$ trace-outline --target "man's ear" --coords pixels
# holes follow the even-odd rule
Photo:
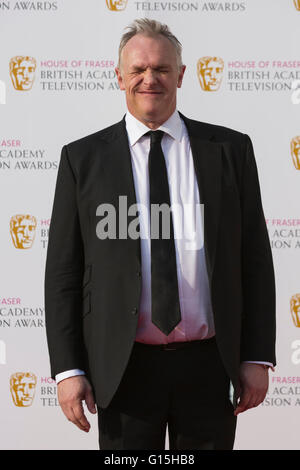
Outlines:
[[[180,72],[179,73],[177,87],[180,88],[181,88],[182,83],[185,70],[186,70],[186,66],[184,65],[182,65],[180,69]]]
[[[120,90],[125,90],[124,82],[122,76],[120,68],[116,67],[115,70],[117,77],[117,79],[119,84]]]

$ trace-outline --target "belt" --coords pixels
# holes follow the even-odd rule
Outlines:
[[[137,342],[135,342],[135,345],[143,347],[150,349],[151,348],[152,349],[164,351],[172,351],[185,348],[192,345],[199,344],[207,344],[215,341],[215,335],[214,337],[207,339],[182,342],[178,341],[164,344],[152,344]]]

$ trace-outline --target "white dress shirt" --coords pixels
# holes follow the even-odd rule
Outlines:
[[[128,112],[125,117],[129,143],[137,204],[142,209],[139,214],[140,230],[141,256],[142,288],[137,330],[136,341],[151,344],[163,344],[171,342],[189,341],[210,338],[215,335],[214,321],[211,303],[209,284],[204,251],[203,208],[200,204],[198,184],[196,177],[188,133],[184,123],[176,110],[167,121],[157,129],[164,131],[161,144],[165,159],[168,177],[173,221],[175,250],[176,254],[179,297],[181,312],[181,321],[168,336],[161,332],[151,321],[151,250],[150,227],[149,188],[148,157],[150,149],[150,137],[145,135],[150,129]],[[71,376],[84,374],[82,370],[76,369],[61,373],[56,376],[57,382]]]
[[[181,321],[167,337],[151,322],[151,254],[148,157],[150,149],[150,137],[143,135],[149,131],[148,127],[133,117],[129,112],[126,116],[126,125],[131,153],[133,174],[137,201],[147,211],[141,211],[140,222],[142,289],[136,340],[140,342],[152,344],[160,344],[178,341],[188,341],[213,337],[215,333],[209,286],[203,242],[203,230],[198,186],[194,169],[193,159],[187,129],[176,110],[167,121],[158,128],[165,132],[161,144],[165,159],[168,176],[171,206],[174,210],[172,212],[177,269],[178,288],[181,311]],[[198,226],[196,231],[196,222]]]

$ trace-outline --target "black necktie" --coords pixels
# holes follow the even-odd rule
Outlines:
[[[150,131],[150,143],[149,163],[150,207],[152,215],[151,220],[151,282],[152,304],[152,321],[165,335],[169,335],[179,322],[181,318],[178,289],[175,251],[172,215],[170,211],[170,199],[167,173],[164,156],[161,146],[161,142],[164,132],[162,131]],[[152,214],[155,206],[157,209],[160,204],[167,204],[165,213],[170,216],[163,220],[162,214],[165,212],[159,212],[159,219]]]

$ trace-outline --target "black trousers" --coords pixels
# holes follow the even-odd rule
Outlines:
[[[99,434],[99,445],[101,450],[165,450],[166,427],[168,426],[170,450],[229,450],[233,448],[236,424],[233,407],[229,399],[229,380],[218,352],[215,339],[194,341],[182,348],[174,350],[164,350],[155,346],[135,343],[127,367],[117,391],[107,409],[98,408]]]

